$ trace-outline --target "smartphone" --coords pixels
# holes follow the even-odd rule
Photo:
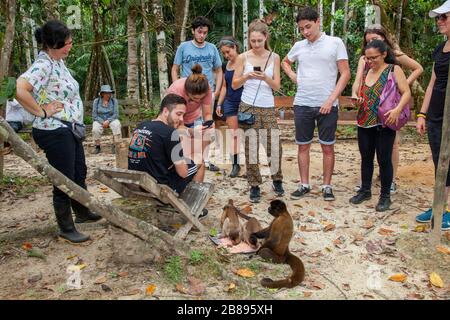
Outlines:
[[[254,71],[258,71],[261,72],[261,67],[259,66],[254,66],[253,69]]]
[[[203,122],[203,126],[206,126],[207,128],[211,127],[214,122],[214,120],[210,120]]]

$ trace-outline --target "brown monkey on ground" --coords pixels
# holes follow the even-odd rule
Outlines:
[[[242,218],[246,220],[246,221],[242,226],[242,230],[241,234],[242,240],[248,244],[251,248],[256,249],[258,244],[256,239],[255,237],[251,237],[252,234],[262,230],[261,224],[260,223],[256,218],[247,216],[248,215],[244,214],[239,210],[237,210],[238,215]]]
[[[233,205],[233,200],[229,199],[228,204],[224,206],[222,215],[221,220],[222,237],[229,237],[233,245],[238,245],[241,241],[241,227],[240,222],[238,216],[238,212],[237,208]]]
[[[288,263],[293,271],[290,277],[283,280],[274,281],[268,277],[261,280],[261,285],[265,287],[274,288],[279,288],[284,287],[291,288],[298,285],[303,281],[305,273],[304,265],[301,260],[290,252],[288,246],[293,234],[293,221],[284,202],[280,200],[272,200],[268,212],[275,218],[268,227],[251,235],[254,242],[257,238],[264,239],[264,241],[257,253],[259,255],[263,258],[271,261],[275,263]]]

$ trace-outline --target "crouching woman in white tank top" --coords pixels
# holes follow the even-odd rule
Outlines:
[[[267,24],[258,18],[249,25],[248,36],[250,49],[240,55],[237,59],[232,85],[233,89],[244,87],[238,112],[252,113],[256,119],[253,125],[239,123],[240,128],[244,129],[245,135],[245,152],[247,179],[250,186],[250,202],[259,202],[261,197],[260,186],[262,180],[259,168],[259,144],[261,143],[265,148],[271,171],[271,177],[273,181],[272,188],[279,197],[283,195],[281,163],[282,149],[275,110],[273,91],[280,89],[280,60],[279,55],[271,51],[269,45],[269,32]]]

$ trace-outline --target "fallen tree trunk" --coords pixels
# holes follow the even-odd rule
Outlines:
[[[178,254],[184,256],[189,252],[186,244],[182,241],[178,241],[171,236],[152,225],[146,222],[125,214],[119,209],[111,205],[106,204],[97,199],[86,190],[82,188],[75,183],[49,164],[46,158],[41,157],[25,142],[19,137],[9,125],[4,118],[0,117],[0,139],[10,143],[16,155],[22,158],[41,174],[47,177],[53,185],[57,187],[71,198],[77,201],[103,217],[119,228],[123,229],[143,240],[150,242],[156,247],[165,248],[168,246]]]

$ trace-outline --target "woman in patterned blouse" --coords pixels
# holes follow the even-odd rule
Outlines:
[[[388,45],[383,40],[373,40],[365,47],[364,54],[369,67],[363,74],[361,86],[358,97],[358,113],[357,117],[358,133],[358,143],[361,156],[361,173],[362,185],[355,196],[350,199],[351,203],[358,204],[371,198],[371,185],[374,166],[374,156],[376,151],[377,159],[380,168],[381,188],[380,197],[375,211],[384,211],[388,210],[391,204],[390,195],[390,189],[393,178],[392,153],[395,136],[395,131],[387,127],[383,127],[378,117],[378,110],[381,94],[388,78],[389,72],[393,71],[395,76],[398,88],[402,96],[398,105],[394,108],[386,113],[387,119],[387,124],[392,124],[397,121],[403,108],[411,98],[411,92],[405,74],[397,64],[394,54]]]
[[[35,62],[17,81],[17,99],[25,109],[36,116],[33,126],[33,137],[40,148],[44,150],[49,163],[81,187],[86,189],[85,179],[87,170],[82,142],[74,135],[69,127],[70,123],[83,124],[83,105],[80,96],[78,83],[72,76],[63,61],[68,55],[72,47],[72,39],[70,31],[64,24],[58,21],[48,21],[42,28],[38,28],[35,33],[35,38],[42,48]],[[54,185],[53,192],[53,204],[58,225],[60,229],[59,235],[63,238],[75,243],[83,242],[89,240],[89,236],[80,233],[76,230],[72,215],[72,209],[76,216],[75,222],[79,223],[98,220],[102,217],[93,213],[86,207],[72,199]]]

